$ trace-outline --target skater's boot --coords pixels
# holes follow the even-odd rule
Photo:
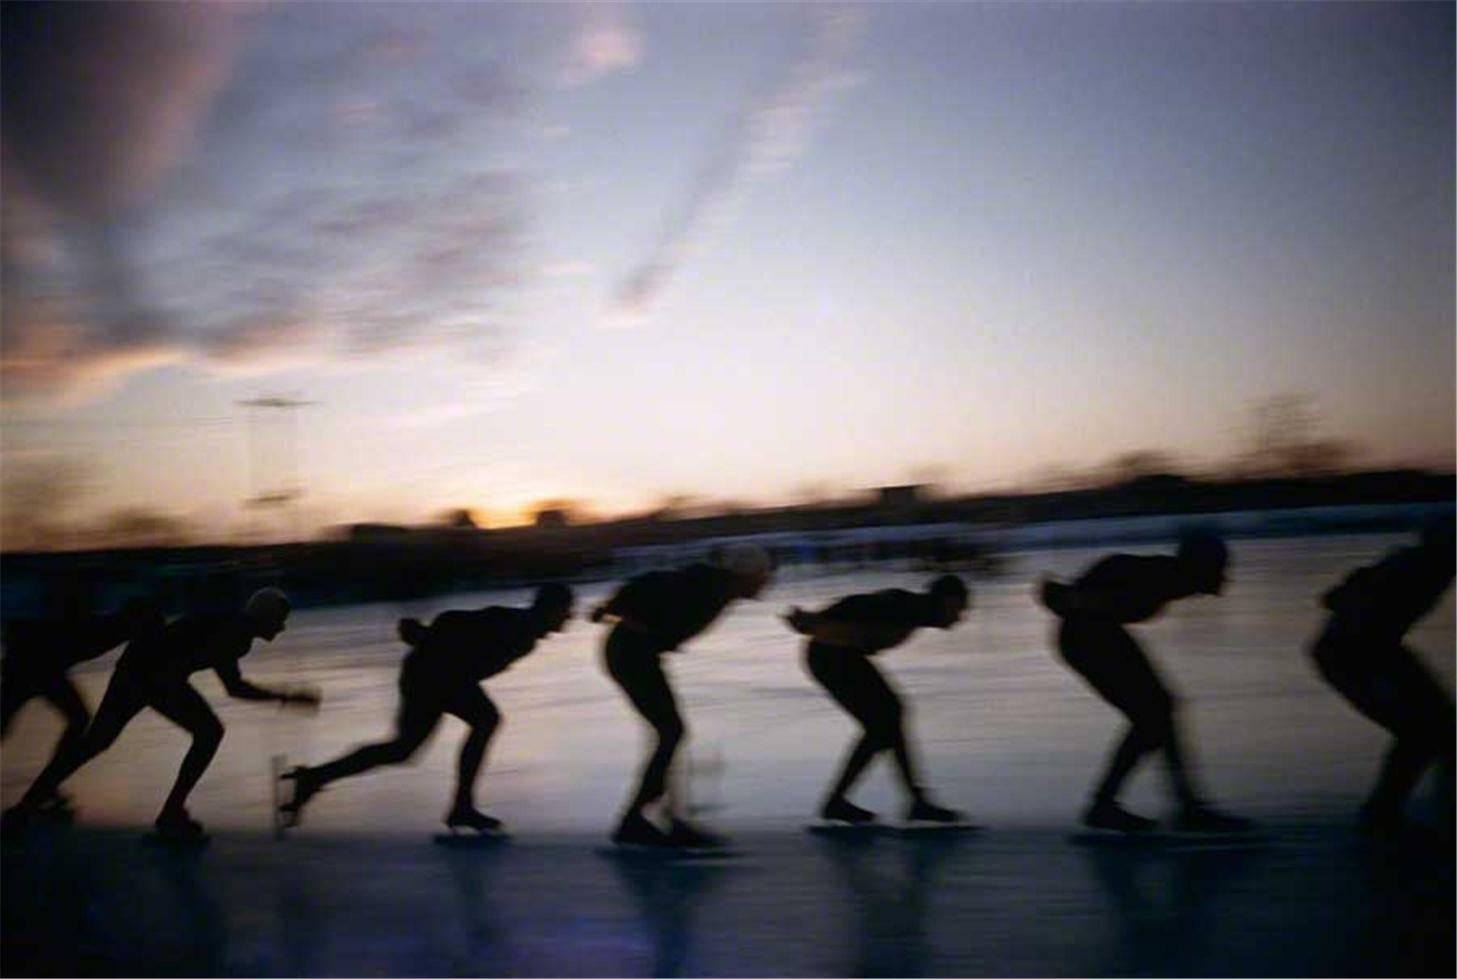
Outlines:
[[[913,823],[959,824],[968,822],[968,817],[966,813],[934,804],[924,797],[915,800],[907,809],[905,813],[905,821]]]
[[[1194,803],[1185,806],[1177,816],[1174,825],[1177,830],[1187,832],[1226,834],[1250,833],[1255,825],[1252,821],[1223,812],[1205,803]]]
[[[301,824],[303,810],[307,803],[322,788],[312,770],[305,766],[298,766],[281,775],[280,780],[293,782],[293,790],[290,799],[279,807],[282,826],[291,828]]]
[[[666,847],[670,845],[666,834],[643,816],[639,811],[624,816],[618,827],[612,834],[611,839],[614,844],[625,846],[656,847]]]
[[[1157,826],[1157,821],[1131,813],[1112,800],[1099,800],[1090,805],[1082,815],[1082,822],[1090,828],[1125,833],[1141,833],[1152,832]]]
[[[841,797],[831,799],[825,802],[820,812],[821,819],[854,826],[874,823],[877,818],[876,814],[869,810],[859,807]]]
[[[206,835],[202,824],[191,817],[183,807],[165,810],[154,821],[154,828],[157,836],[166,839],[182,841],[197,841],[203,839]]]
[[[727,846],[727,839],[676,817],[672,819],[666,838],[669,845],[690,849],[715,849]]]
[[[497,834],[503,832],[503,825],[501,821],[469,806],[458,805],[451,810],[444,819],[448,829],[453,832],[460,829],[470,830],[482,834]]]

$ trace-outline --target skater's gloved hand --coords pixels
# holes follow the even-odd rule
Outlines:
[[[816,617],[814,613],[807,612],[797,606],[791,608],[782,618],[795,632],[803,634],[810,634],[814,621]]]
[[[593,608],[589,616],[590,621],[594,623],[601,622],[606,614],[606,608],[605,604],[600,604]]]
[[[322,699],[320,691],[316,688],[310,687],[301,687],[292,689],[282,694],[280,701],[282,706],[296,706],[310,713],[316,712]]]

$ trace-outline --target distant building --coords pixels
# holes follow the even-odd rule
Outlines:
[[[534,517],[534,525],[539,528],[560,528],[569,526],[571,522],[569,509],[561,507],[550,507],[539,510]]]
[[[371,523],[348,524],[345,530],[345,539],[358,543],[396,543],[410,539],[414,533],[411,528],[398,525]]]
[[[878,505],[881,509],[896,512],[912,510],[924,502],[925,486],[921,484],[879,487],[876,492]]]

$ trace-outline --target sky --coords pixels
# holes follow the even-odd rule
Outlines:
[[[461,506],[491,525],[515,521],[540,499],[571,499],[597,514],[627,513],[674,495],[762,503],[933,477],[958,490],[1005,489],[1140,450],[1163,450],[1190,467],[1213,465],[1247,448],[1252,406],[1276,394],[1304,395],[1326,436],[1351,442],[1364,464],[1454,465],[1454,22],[1450,3],[427,4],[420,3],[5,5],[3,9],[0,470],[7,482],[63,465],[85,485],[68,503],[78,520],[132,507],[176,515],[209,533],[231,533],[259,518],[246,499],[298,489],[297,522],[420,521]]]

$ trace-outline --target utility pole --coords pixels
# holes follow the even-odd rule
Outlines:
[[[297,410],[316,403],[291,396],[266,396],[242,401],[238,404],[248,410],[249,474],[250,495],[245,500],[246,507],[283,514],[284,532],[298,539],[301,535],[297,502],[304,494],[298,471],[298,439]]]

